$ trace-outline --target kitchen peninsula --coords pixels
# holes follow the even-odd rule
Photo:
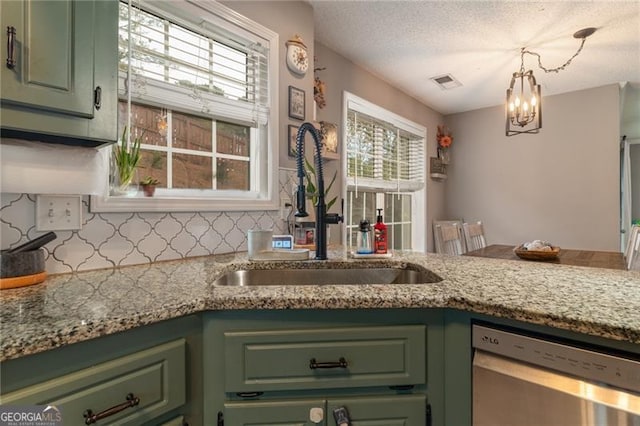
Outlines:
[[[85,353],[102,348],[101,342],[136,333],[136,342],[129,349],[114,340],[104,347],[119,355],[143,346],[145,329],[166,325],[171,331],[163,330],[164,340],[182,333],[192,340],[190,359],[204,365],[204,384],[196,385],[205,394],[217,394],[209,401],[220,406],[222,392],[206,377],[216,377],[216,368],[207,369],[207,361],[220,354],[218,344],[227,331],[217,329],[218,323],[235,324],[240,328],[256,323],[263,327],[289,321],[287,327],[367,324],[379,326],[424,323],[427,328],[427,378],[431,392],[428,399],[434,407],[434,424],[444,425],[444,412],[456,419],[455,408],[447,406],[447,394],[468,390],[469,380],[448,377],[470,372],[469,321],[477,319],[506,323],[536,330],[552,331],[563,337],[581,337],[591,343],[640,354],[640,273],[540,263],[429,254],[405,254],[386,260],[365,261],[341,258],[337,253],[329,253],[330,261],[305,261],[307,267],[330,267],[403,266],[409,264],[428,269],[443,279],[439,282],[424,284],[231,287],[214,285],[214,281],[224,273],[238,269],[295,267],[295,263],[249,262],[243,253],[53,276],[41,285],[1,292],[2,374],[9,374],[10,390],[36,383],[27,373],[16,373],[15,368],[57,352],[83,346]],[[202,404],[195,391],[189,403],[196,407]],[[205,423],[215,415],[205,410]],[[104,354],[102,359],[85,360],[85,364],[108,359]],[[459,421],[469,420],[462,409]],[[457,403],[468,405],[468,395]],[[73,371],[73,367],[67,366],[58,372]],[[88,349],[96,341],[96,349]],[[202,367],[191,367],[192,372]]]

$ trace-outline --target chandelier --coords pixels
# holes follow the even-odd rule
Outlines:
[[[545,71],[545,73],[553,72],[557,73],[566,68],[581,51],[587,38],[595,32],[597,28],[585,28],[574,33],[572,37],[583,40],[578,49],[572,57],[562,65],[556,68],[548,69],[542,65],[540,55],[521,47],[521,63],[519,71],[513,73],[509,87],[506,93],[506,136],[511,136],[523,133],[538,133],[542,125],[542,102],[540,85],[537,84],[532,70],[525,71],[524,64],[524,54],[537,55],[539,68]]]

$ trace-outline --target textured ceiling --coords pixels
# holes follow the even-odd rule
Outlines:
[[[586,27],[596,27],[597,31],[587,39],[583,50],[566,69],[557,73],[546,73],[538,68],[536,56],[525,55],[525,69],[532,69],[544,96],[622,82],[640,83],[640,1],[560,1],[550,2],[504,1],[375,1],[308,0],[314,10],[315,40],[333,50],[441,113],[448,114],[503,104],[512,73],[519,70],[521,46],[541,54],[543,67],[550,68],[558,67],[568,60],[578,49],[581,40],[573,38],[573,32]],[[443,90],[429,78],[449,73],[463,85],[450,90]],[[323,66],[319,57],[317,65]]]

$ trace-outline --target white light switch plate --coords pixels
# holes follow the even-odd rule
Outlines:
[[[82,225],[82,195],[36,195],[36,230],[41,231],[68,230],[80,230]]]

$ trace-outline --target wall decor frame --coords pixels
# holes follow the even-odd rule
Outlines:
[[[322,136],[322,143],[323,147],[322,154],[323,158],[330,159],[339,159],[340,154],[339,145],[339,139],[338,128],[337,124],[332,123],[324,121],[320,121],[320,133]]]
[[[447,178],[447,165],[442,162],[441,158],[437,157],[430,157],[430,176],[432,179],[441,181]]]
[[[305,91],[301,89],[297,88],[293,86],[289,86],[288,99],[288,114],[290,118],[301,120],[305,120]]]
[[[288,125],[288,155],[291,157],[295,157],[297,149],[296,148],[296,139],[299,128],[299,126],[293,125]]]

